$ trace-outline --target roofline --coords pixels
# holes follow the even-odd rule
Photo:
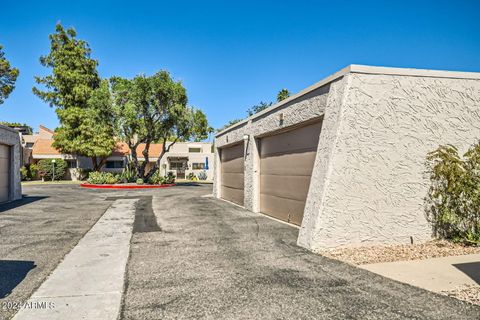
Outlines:
[[[18,134],[20,133],[16,130],[10,127],[0,124],[0,128],[14,133]]]
[[[41,128],[53,134],[55,133],[54,131],[45,126],[41,124],[40,123],[39,128]]]
[[[251,120],[259,117],[284,105],[309,93],[350,73],[374,74],[381,75],[395,75],[408,76],[425,77],[440,78],[467,79],[480,80],[480,72],[471,72],[455,71],[437,70],[423,69],[407,68],[385,67],[362,65],[351,64],[312,85],[289,97],[269,107],[230,126],[215,134],[215,138],[227,132],[244,124]]]

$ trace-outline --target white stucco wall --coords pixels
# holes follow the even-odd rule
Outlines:
[[[386,243],[409,243],[411,238],[415,241],[423,241],[431,238],[431,229],[425,217],[424,201],[429,185],[425,164],[426,154],[442,144],[453,144],[463,152],[480,138],[480,74],[442,71],[355,66],[350,66],[299,93],[284,104],[276,105],[252,117],[217,134],[215,142],[217,149],[214,188],[214,196],[220,197],[220,176],[221,168],[218,151],[223,147],[242,141],[244,135],[249,135],[245,145],[245,194],[244,207],[258,213],[259,202],[257,138],[274,133],[280,129],[321,117],[323,122],[310,187],[298,240],[298,244],[312,250],[330,247]],[[279,125],[279,114],[284,114],[284,125]]]
[[[315,175],[312,179],[311,190],[298,243],[310,249],[380,243],[409,243],[412,236],[415,242],[431,238],[431,229],[425,218],[424,201],[429,185],[428,177],[425,173],[425,159],[427,154],[442,144],[453,144],[463,152],[480,138],[480,80],[409,76],[379,75],[352,73],[347,76],[348,85],[343,93],[343,102],[335,104],[338,126],[327,166],[317,160]],[[321,159],[327,145],[332,143],[331,131],[323,130],[317,156]]]

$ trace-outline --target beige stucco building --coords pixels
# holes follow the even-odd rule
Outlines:
[[[442,144],[453,144],[463,151],[480,139],[480,73],[391,68],[351,65],[307,88],[295,95],[218,133],[216,139],[214,196],[236,203],[254,212],[263,213],[300,227],[298,244],[312,250],[332,247],[384,243],[406,243],[430,239],[432,233],[424,212],[424,201],[429,185],[425,164],[426,154]]]

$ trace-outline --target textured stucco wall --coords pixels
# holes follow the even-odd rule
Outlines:
[[[220,148],[243,141],[244,134],[248,134],[250,138],[245,142],[244,207],[254,212],[258,212],[259,208],[259,171],[258,138],[264,135],[272,134],[290,127],[316,119],[322,116],[324,112],[330,85],[327,84],[305,95],[269,112],[263,114],[252,118],[247,122],[231,130],[229,130],[217,136],[215,140],[216,154],[216,168],[214,182],[214,197],[221,197],[220,192],[220,179],[221,166],[218,154]],[[280,114],[283,114],[283,125],[280,121]]]
[[[411,235],[415,240],[427,240],[431,235],[431,230],[425,218],[423,200],[429,185],[428,178],[425,174],[425,155],[440,144],[454,144],[463,151],[480,138],[480,81],[476,80],[350,73],[347,77],[347,86],[336,100],[328,103],[307,205],[299,239],[299,244],[313,250],[325,247],[371,243],[408,243]]]
[[[22,164],[21,157],[22,150],[20,141],[20,137],[18,132],[10,128],[0,125],[0,143],[10,146],[11,153],[10,156],[11,160],[10,175],[10,200],[22,199],[21,181],[20,168]]]
[[[351,75],[346,76],[334,82],[330,86],[330,92],[327,99],[325,111],[323,119],[322,130],[320,134],[318,146],[307,198],[301,227],[299,235],[298,244],[304,247],[310,248],[315,246],[312,242],[316,233],[319,228],[317,224],[321,222],[318,216],[320,207],[323,200],[323,190],[326,189],[329,182],[327,178],[334,164],[332,161],[332,155],[334,151],[336,139],[338,137],[339,121],[341,117],[341,107],[344,103],[346,89]]]

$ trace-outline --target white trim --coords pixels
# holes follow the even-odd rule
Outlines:
[[[350,65],[350,72],[357,73],[371,74],[394,75],[408,76],[429,77],[442,78],[463,79],[467,79],[480,80],[480,72],[446,71],[448,70],[434,70],[426,69],[406,68],[384,67],[377,66],[357,65]]]
[[[32,158],[35,159],[63,159],[65,158],[61,155],[50,155],[43,154],[39,155],[32,155]]]

